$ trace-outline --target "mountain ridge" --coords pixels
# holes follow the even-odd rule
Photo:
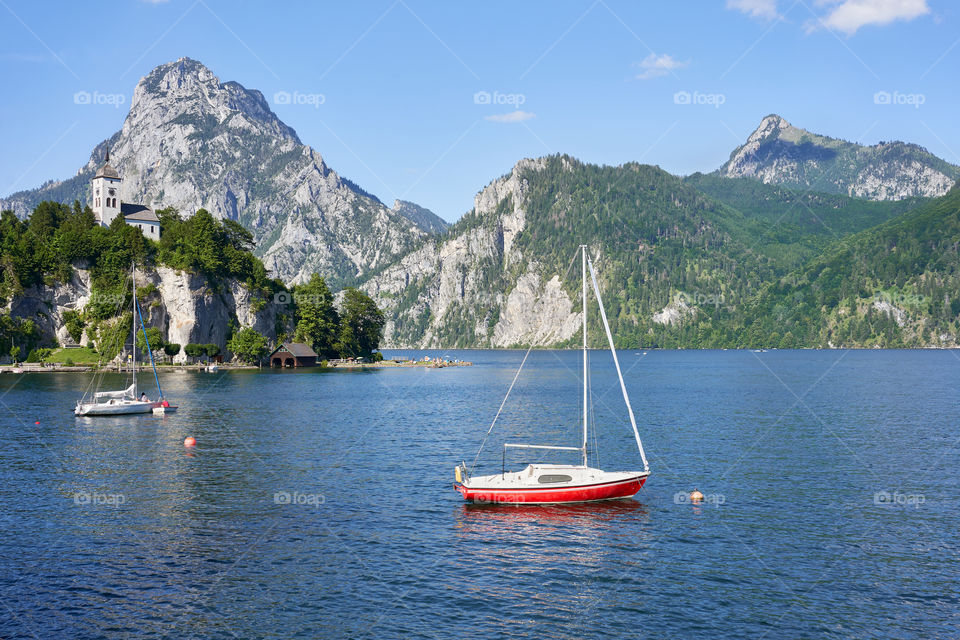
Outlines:
[[[937,157],[919,145],[895,141],[866,146],[811,132],[794,126],[777,114],[770,114],[764,118],[743,144],[734,149],[727,161],[713,173],[725,177],[749,177],[762,182],[877,200],[894,200],[912,196],[935,197],[944,195],[960,177],[960,168]]]

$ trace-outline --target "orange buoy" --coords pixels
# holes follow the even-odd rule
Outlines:
[[[192,447],[196,445],[196,440],[193,436],[188,436],[184,441],[184,446],[188,447]]]
[[[690,501],[695,503],[700,502],[704,500],[704,495],[696,488],[689,494]]]

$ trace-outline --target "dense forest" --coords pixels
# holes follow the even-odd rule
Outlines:
[[[804,267],[768,285],[750,305],[750,321],[744,323],[745,341],[766,346],[874,346],[897,347],[953,345],[960,327],[960,187],[955,186],[947,195],[924,203],[910,212],[839,242]]]

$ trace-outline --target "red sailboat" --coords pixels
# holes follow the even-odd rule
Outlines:
[[[455,468],[455,489],[468,501],[479,503],[520,504],[549,504],[583,502],[628,498],[633,496],[640,490],[650,473],[649,468],[619,364],[592,263],[588,257],[586,245],[581,245],[582,260],[583,348],[583,437],[581,447],[522,444],[504,444],[504,462],[507,449],[525,449],[582,452],[583,465],[547,464],[530,464],[517,472],[506,472],[505,465],[500,474],[471,476],[463,462]],[[643,471],[606,471],[589,466],[587,453],[588,431],[588,384],[586,311],[587,307],[587,271],[588,267],[603,323],[642,464]],[[499,410],[487,434],[491,431],[499,415]],[[522,369],[522,362],[513,383]]]

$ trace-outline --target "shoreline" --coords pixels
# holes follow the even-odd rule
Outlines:
[[[252,365],[218,364],[218,371],[208,373],[216,373],[230,371],[302,371],[317,370],[321,371],[340,370],[390,369],[417,368],[439,368],[473,366],[473,362],[401,361],[386,360],[374,363],[339,363],[326,366],[315,365],[310,367],[282,368]],[[22,375],[28,373],[89,373],[94,372],[127,373],[131,372],[131,367],[98,367],[94,365],[64,365],[57,363],[42,365],[38,363],[25,363],[18,365],[0,365],[0,374]],[[157,373],[207,373],[204,365],[157,365]],[[137,373],[151,372],[153,368],[137,365]]]

